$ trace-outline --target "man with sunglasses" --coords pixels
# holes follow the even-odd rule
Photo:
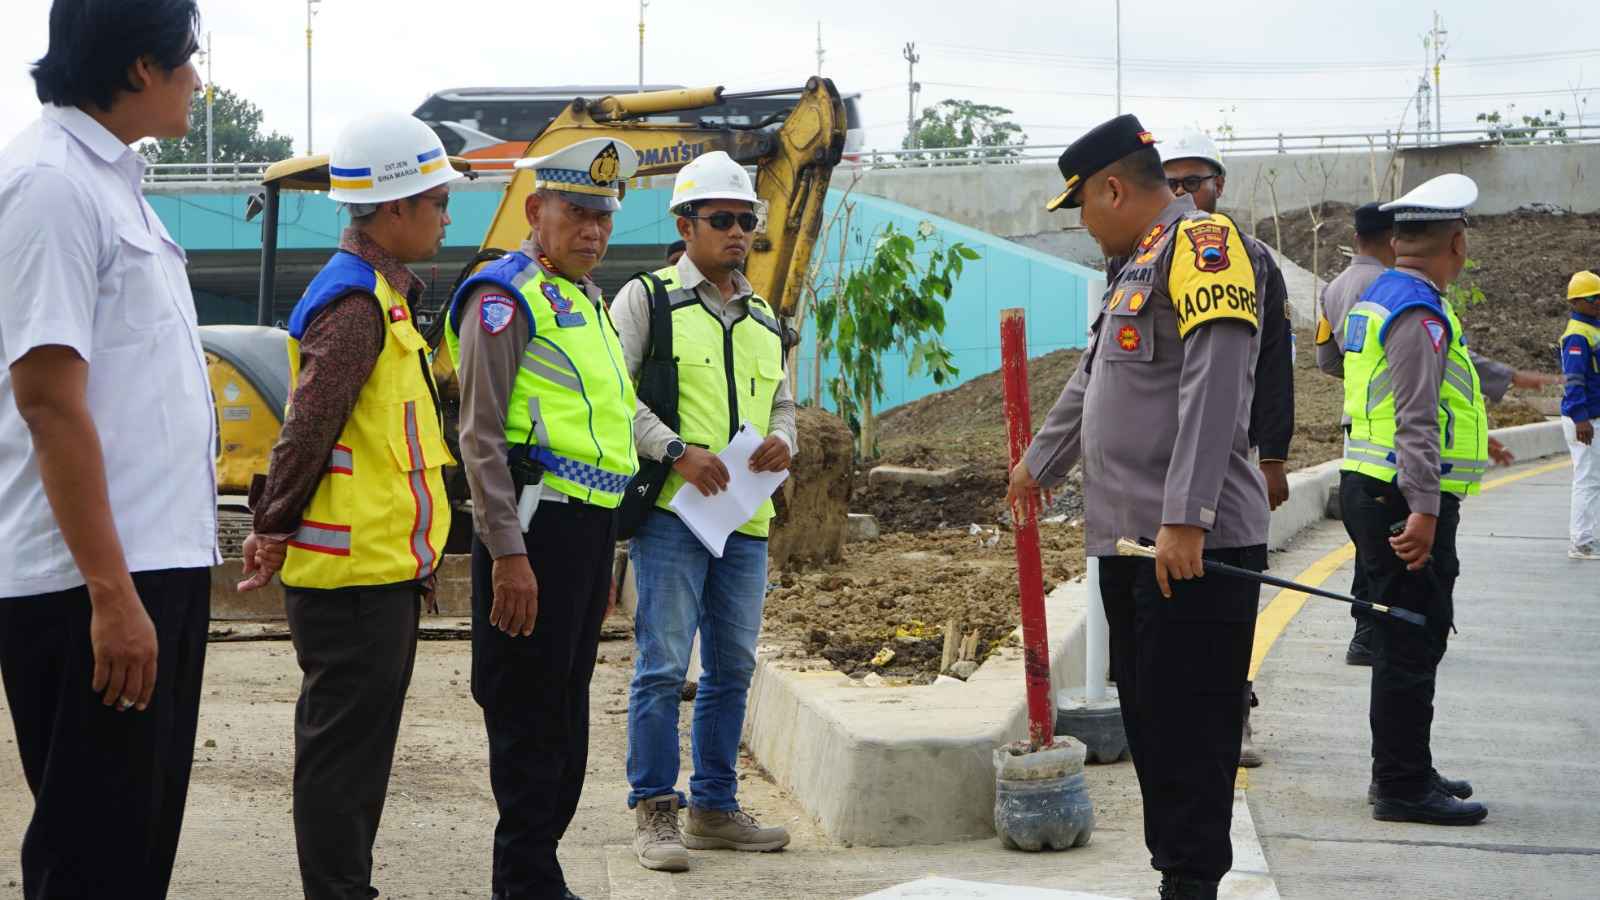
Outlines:
[[[753,472],[787,470],[796,447],[794,401],[783,370],[782,329],[772,308],[754,292],[741,271],[761,222],[762,206],[743,167],[719,150],[699,157],[679,172],[670,204],[687,251],[676,264],[648,276],[630,282],[619,293],[612,310],[631,376],[637,379],[652,345],[652,303],[664,301],[670,306],[672,352],[677,371],[679,427],[669,428],[651,408],[640,402],[633,427],[639,456],[671,462],[673,470],[630,545],[639,593],[635,629],[638,651],[629,704],[628,805],[636,811],[635,851],[642,867],[676,872],[688,869],[688,849],[778,850],[790,841],[783,826],[764,827],[738,806],[735,768],[766,588],[768,524],[775,513],[770,499],[729,538],[721,557],[714,557],[668,506],[676,491],[689,488],[711,496],[727,488],[731,475],[718,455],[745,422],[766,436],[747,464]],[[678,791],[680,693],[696,631],[701,635],[703,668],[695,700],[692,731],[694,769],[686,827],[680,828],[678,813],[685,799]]]

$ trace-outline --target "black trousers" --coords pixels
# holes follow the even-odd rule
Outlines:
[[[1240,753],[1244,710],[1240,701],[1248,672],[1259,598],[1258,583],[1214,575],[1172,583],[1173,598],[1161,597],[1151,561],[1124,557],[1100,558],[1100,585],[1110,632],[1110,652],[1125,729],[1142,794],[1146,841],[1155,870],[1215,883],[1232,867],[1230,832],[1234,785]],[[1207,551],[1205,557],[1258,571],[1266,567],[1265,546]]]
[[[1341,474],[1341,504],[1346,530],[1357,549],[1366,580],[1367,600],[1415,611],[1429,617],[1425,628],[1384,616],[1374,616],[1372,681],[1369,718],[1372,735],[1373,779],[1382,795],[1404,799],[1419,798],[1428,788],[1433,767],[1430,743],[1437,666],[1444,656],[1453,619],[1453,587],[1460,570],[1455,541],[1459,522],[1459,499],[1449,494],[1442,495],[1431,561],[1422,571],[1410,572],[1388,544],[1392,524],[1405,522],[1411,511],[1397,485],[1350,471]]]
[[[133,573],[133,582],[157,632],[157,681],[148,710],[117,712],[90,689],[94,664],[90,632],[92,608],[86,587],[30,597],[0,599],[0,666],[26,780],[35,800],[35,810],[21,844],[22,895],[29,900],[57,900],[111,897],[146,900],[166,897],[181,830],[194,749],[209,619],[210,571],[202,568]]]
[[[493,850],[492,896],[497,900],[542,900],[563,897],[565,882],[555,849],[577,810],[588,759],[589,691],[603,617],[608,600],[615,541],[615,512],[583,503],[542,503],[526,536],[526,549],[540,591],[533,635],[512,637],[491,626],[493,560],[480,541],[473,541],[472,691],[483,710],[489,744],[491,784],[499,811]]]
[[[286,614],[303,679],[295,713],[295,764],[293,782],[293,815],[304,896],[310,900],[344,900],[379,896],[371,884],[372,850],[383,810],[406,692],[413,672],[420,611],[420,590],[415,584],[385,588],[336,590],[285,589]]]

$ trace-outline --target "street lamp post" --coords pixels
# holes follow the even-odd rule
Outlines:
[[[639,34],[638,55],[638,93],[644,93],[644,48],[645,26],[645,11],[649,4],[647,0],[640,0],[639,7],[639,19],[638,30]]]
[[[213,118],[214,84],[212,73],[212,57],[211,34],[208,30],[206,38],[206,47],[204,54],[206,69],[205,109],[206,113],[206,146],[207,180],[211,179],[215,162],[214,155],[214,122]]]
[[[307,140],[306,151],[308,155],[314,153],[313,134],[313,92],[312,69],[312,19],[316,12],[315,7],[323,0],[307,0],[306,51],[307,49],[306,61],[307,77],[306,81],[307,101]]]

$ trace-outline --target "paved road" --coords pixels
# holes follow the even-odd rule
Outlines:
[[[1433,739],[1435,763],[1448,776],[1470,779],[1491,813],[1484,824],[1466,829],[1376,822],[1363,799],[1370,772],[1368,713],[1369,670],[1343,664],[1352,622],[1342,604],[1314,600],[1301,609],[1267,657],[1257,681],[1263,704],[1251,719],[1268,764],[1250,773],[1249,802],[1281,895],[1288,900],[1331,898],[1600,898],[1600,563],[1570,561],[1565,556],[1570,470],[1559,467],[1488,491],[1465,502],[1459,542],[1463,572],[1455,598],[1458,629],[1440,672]],[[1340,525],[1327,522],[1273,562],[1277,573],[1291,576],[1346,542]],[[1347,563],[1328,579],[1329,586],[1347,587],[1351,569]]]

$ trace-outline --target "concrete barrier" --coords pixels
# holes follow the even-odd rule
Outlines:
[[[783,788],[793,793],[833,838],[849,843],[882,846],[939,843],[993,836],[994,782],[993,749],[1028,735],[1020,628],[1014,641],[991,656],[968,681],[917,687],[865,687],[834,670],[805,669],[793,660],[763,659],[752,686],[744,734],[753,755]],[[1082,681],[1086,589],[1081,580],[1059,586],[1045,600],[1053,689],[1060,690]]]
[[[242,576],[242,562],[238,559],[228,559],[211,570],[211,619],[215,621],[270,620],[285,618],[282,584],[277,579],[262,589],[246,594],[240,594],[235,589]],[[458,617],[471,616],[471,591],[470,556],[464,555],[447,555],[440,567],[436,597],[441,615]]]

